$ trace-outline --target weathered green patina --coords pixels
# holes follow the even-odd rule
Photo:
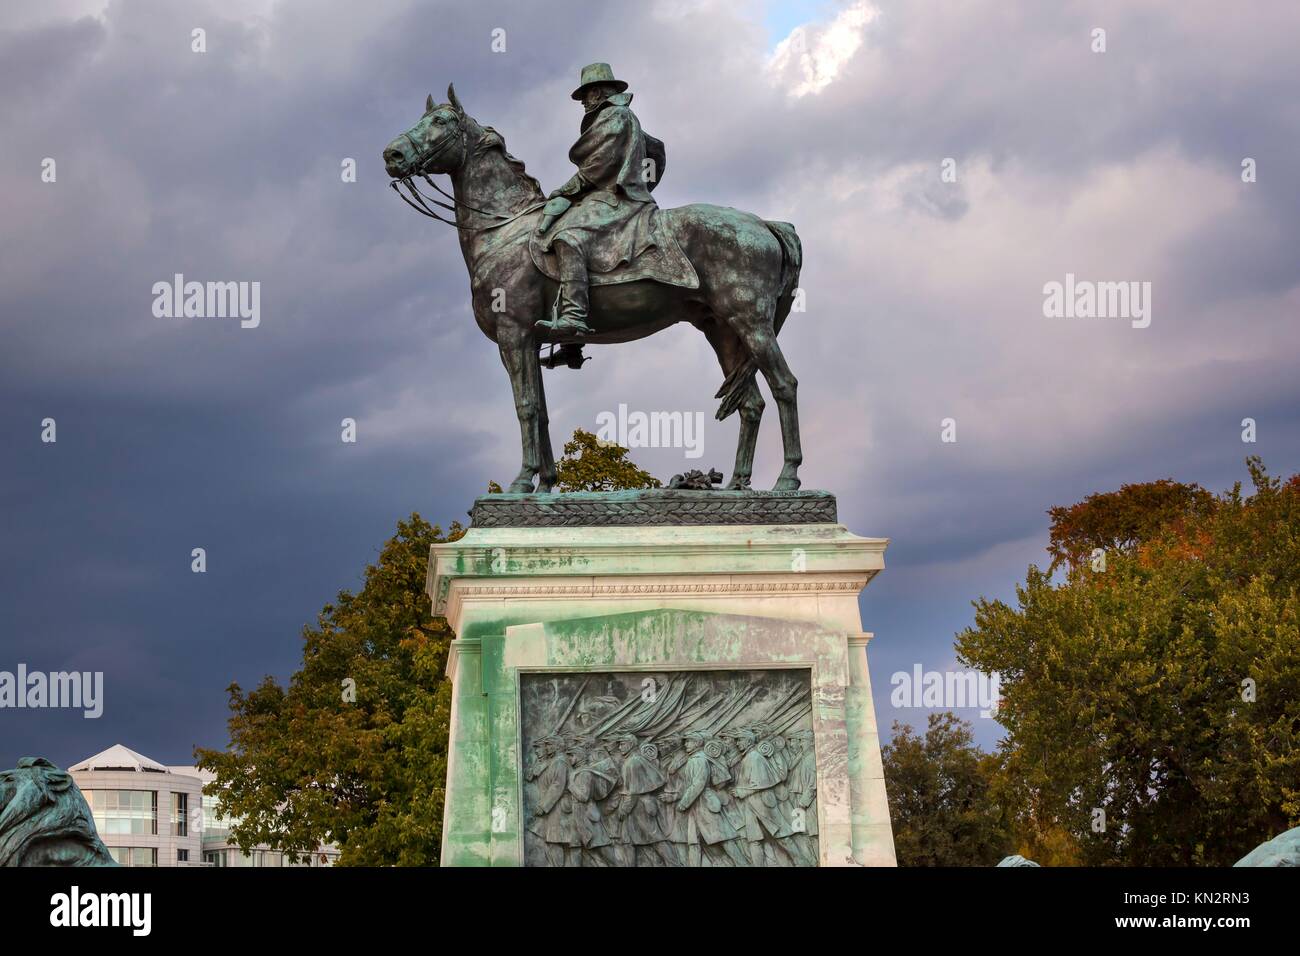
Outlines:
[[[521,750],[525,754],[523,800],[525,864],[532,866],[812,866],[818,859],[817,783],[809,668],[620,671],[586,668],[580,672],[529,672],[520,674]]]
[[[448,783],[448,817],[444,823],[443,866],[537,864],[536,852],[529,861],[520,823],[527,827],[536,806],[524,797],[528,782],[520,772],[525,733],[521,680],[524,676],[558,674],[689,674],[741,661],[754,675],[755,647],[766,647],[766,667],[798,666],[807,675],[820,663],[819,679],[841,687],[848,683],[847,674],[828,663],[843,655],[842,637],[812,625],[780,625],[760,618],[667,609],[656,611],[577,617],[524,626],[498,622],[499,631],[457,641],[454,680],[458,689],[451,744],[456,758]],[[742,838],[735,848],[746,859],[741,865],[805,865],[817,862],[817,842],[806,839],[810,822],[819,819],[815,806],[796,819],[791,808],[774,810],[771,830],[750,819],[752,841]],[[829,760],[845,761],[843,714],[824,706],[812,716],[815,723],[839,721],[839,738],[831,738]],[[769,741],[757,736],[745,741],[746,726],[735,727],[730,757],[741,757]],[[751,792],[732,792],[744,782],[738,777],[726,792],[734,819],[744,821]],[[831,827],[831,845],[847,855],[852,841],[848,826]],[[637,737],[637,746],[653,742],[644,732]],[[579,739],[571,733],[563,742],[571,747]],[[792,730],[813,732],[811,723]],[[692,861],[688,851],[679,861],[684,865]],[[789,766],[779,782],[787,787]],[[776,829],[778,815],[787,828]],[[768,713],[756,704],[760,718]]]
[[[550,491],[557,481],[539,353],[544,344],[620,343],[642,338],[678,322],[689,322],[703,333],[716,353],[725,379],[717,393],[719,419],[739,411],[741,426],[730,489],[749,488],[763,402],[755,378],[762,373],[778,406],[785,460],[774,489],[797,490],[802,459],[795,381],[776,338],[793,306],[802,265],[801,243],[793,226],[727,207],[699,204],[658,211],[649,195],[664,163],[653,163],[657,141],[643,133],[618,82],[592,65],[579,91],[587,110],[573,156],[579,172],[547,202],[537,181],[506,150],[503,136],[469,116],[450,86],[447,104],[428,98],[421,120],[386,146],[383,157],[395,191],[424,214],[442,220],[434,206],[451,211],[469,273],[474,316],[482,332],[497,344],[512,385],[524,457],[510,491]],[[695,281],[679,284],[663,270],[636,271],[637,261],[669,249],[680,249]],[[413,182],[437,174],[451,176],[450,204],[422,194]],[[544,272],[545,258],[560,248],[558,280]],[[652,178],[638,181],[634,173],[638,159],[651,158]],[[545,363],[582,367],[572,351],[563,361]],[[556,312],[561,287],[567,287],[568,301]],[[588,303],[586,269],[609,269],[592,273]]]
[[[43,758],[26,757],[20,760],[17,768],[0,772],[0,866],[118,866],[99,837],[88,805],[70,775]]]
[[[491,494],[477,498],[470,513],[473,527],[594,527],[627,526],[795,525],[835,523],[837,509],[835,496],[823,491],[763,492],[708,489],[666,488],[608,492],[574,492],[563,494]]]
[[[1233,867],[1300,867],[1300,826],[1286,831],[1258,846],[1235,863]]]
[[[737,526],[473,527],[464,538],[434,547],[427,591],[458,634],[447,666],[454,688],[443,865],[518,865],[539,862],[536,830],[529,831],[528,791],[538,754],[528,727],[526,684],[535,680],[575,689],[591,678],[573,709],[599,709],[597,688],[646,677],[669,683],[692,679],[688,704],[701,694],[727,697],[744,675],[758,688],[767,673],[804,673],[810,682],[808,725],[771,727],[761,707],[720,729],[742,736],[712,735],[694,743],[731,754],[765,745],[765,733],[809,733],[790,749],[778,803],[792,824],[797,793],[814,792],[802,819],[816,818],[816,845],[766,847],[775,836],[760,819],[732,818],[758,840],[729,841],[724,826],[712,835],[737,846],[709,851],[687,837],[668,857],[720,865],[755,865],[787,865],[815,849],[818,865],[894,864],[874,714],[857,595],[883,564],[884,540],[855,537],[836,523],[804,525]],[[585,723],[568,713],[568,699],[546,706],[548,732],[558,726],[560,739],[551,741],[552,791],[562,772],[583,800],[589,771],[604,764],[603,743],[619,766],[619,787],[601,797],[608,803],[646,784],[636,774],[624,784],[617,740],[584,739]],[[635,751],[649,744],[666,774],[674,760],[690,759],[685,738],[691,731],[714,731],[688,716],[664,748],[653,725],[637,726]],[[541,848],[542,859],[567,865],[607,865],[596,834],[575,830],[585,840],[580,853]],[[792,780],[794,752],[813,754],[814,781]],[[671,811],[658,819],[666,842],[680,843],[679,820]],[[631,853],[636,865],[665,863],[661,851],[644,849]],[[614,849],[619,866],[628,864],[626,850]],[[712,688],[703,675],[716,674],[723,684]],[[555,758],[571,761],[571,778]],[[749,770],[761,780],[762,760]]]

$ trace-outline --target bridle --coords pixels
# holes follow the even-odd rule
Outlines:
[[[509,216],[477,208],[456,199],[454,195],[446,192],[423,171],[433,159],[442,153],[457,137],[448,136],[432,150],[424,151],[407,130],[403,135],[412,148],[415,158],[412,172],[402,178],[390,181],[390,186],[403,201],[421,214],[465,232],[481,232],[501,227],[545,205],[544,199]],[[497,220],[485,226],[471,227],[443,217],[431,208],[430,203],[455,214],[462,209]],[[412,180],[417,175],[436,191],[451,201],[450,204],[421,192]],[[468,141],[464,124],[459,124],[459,138],[463,153]],[[410,199],[399,190],[399,182],[409,192]]]
[[[485,232],[501,227],[543,207],[547,203],[544,198],[509,216],[473,207],[445,191],[424,172],[429,163],[458,138],[462,146],[462,155],[467,156],[468,137],[464,125],[459,122],[459,137],[445,136],[443,142],[432,150],[424,151],[408,131],[403,133],[414,154],[413,172],[399,179],[390,181],[390,186],[403,201],[422,215],[451,226],[461,232],[474,233]],[[455,214],[462,209],[497,220],[484,226],[472,227],[444,218],[431,208],[429,203]],[[436,191],[451,201],[450,204],[421,192],[412,180],[416,176],[422,178]],[[409,192],[410,199],[399,190],[399,182]],[[553,341],[550,345],[552,357],[556,349]]]

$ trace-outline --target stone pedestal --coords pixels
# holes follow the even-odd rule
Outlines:
[[[456,633],[447,670],[454,686],[442,865],[574,865],[723,862],[721,838],[735,834],[734,851],[771,864],[896,865],[879,746],[857,595],[883,567],[886,540],[855,536],[835,521],[834,498],[822,492],[753,493],[653,491],[604,495],[491,495],[477,501],[471,530],[460,540],[432,547],[427,592]],[[738,786],[777,773],[782,788],[730,794]],[[689,806],[691,773],[711,791]],[[653,847],[653,833],[670,833],[677,846]],[[563,834],[574,836],[566,856]],[[687,752],[707,749],[711,760]]]

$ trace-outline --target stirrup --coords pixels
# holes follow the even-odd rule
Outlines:
[[[590,361],[592,357],[583,355],[583,345],[579,343],[563,343],[557,348],[552,344],[550,353],[540,357],[540,364],[545,368],[552,369],[562,366],[577,370],[581,369],[585,362]]]

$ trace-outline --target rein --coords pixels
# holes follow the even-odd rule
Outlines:
[[[403,201],[421,214],[465,232],[481,232],[499,228],[545,205],[545,200],[541,200],[509,216],[477,208],[460,201],[444,190],[425,173],[421,172],[432,159],[455,140],[449,137],[431,152],[424,154],[409,133],[403,134],[414,150],[416,159],[415,172],[396,180],[390,181],[390,186]],[[470,227],[445,218],[431,208],[429,203],[456,214],[462,209],[498,220],[486,226]],[[451,200],[450,204],[421,192],[412,180],[417,175],[443,196]],[[399,188],[399,182],[409,192],[410,198],[403,194]],[[463,144],[466,136],[462,128],[460,139]]]

